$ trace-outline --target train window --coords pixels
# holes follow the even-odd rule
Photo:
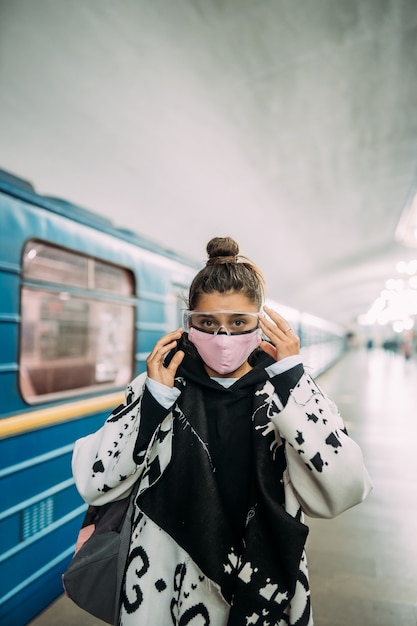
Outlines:
[[[23,257],[23,274],[26,279],[53,283],[63,285],[92,289],[124,295],[131,295],[134,291],[133,275],[125,269],[82,255],[37,241],[31,241],[26,245]]]
[[[41,242],[31,242],[26,245],[23,257],[23,276],[27,279],[53,283],[63,285],[78,287],[87,288],[88,284],[88,257],[83,255],[78,255],[69,251],[54,247]]]
[[[124,269],[101,262],[95,260],[94,267],[94,288],[101,291],[116,293],[123,295],[129,295],[133,294],[134,288],[133,280],[128,280],[134,276],[124,270]]]
[[[29,403],[58,395],[67,395],[82,391],[124,386],[133,377],[134,323],[134,277],[129,270],[57,248],[44,243],[29,242],[24,251],[22,296],[21,303],[20,382],[21,393]]]

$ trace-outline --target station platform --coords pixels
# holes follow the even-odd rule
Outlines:
[[[311,582],[312,602],[315,626],[417,626],[417,461],[416,446],[417,424],[417,359],[404,360],[404,356],[376,349],[352,349],[344,358],[316,380],[324,391],[335,400],[343,416],[350,435],[360,444],[374,484],[374,490],[365,502],[332,520],[307,519],[310,530],[307,546]],[[29,626],[103,626],[103,622],[82,611],[67,598],[62,596],[32,622]],[[162,626],[148,624],[140,626]]]

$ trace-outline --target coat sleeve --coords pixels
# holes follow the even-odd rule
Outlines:
[[[334,402],[326,396],[308,374],[304,373],[292,391],[285,406],[282,410],[273,414],[270,418],[285,441],[288,473],[294,491],[304,513],[312,517],[332,518],[349,508],[363,501],[372,489],[372,484],[364,463],[361,449],[347,434],[343,421]]]
[[[72,458],[72,470],[76,486],[82,498],[89,504],[99,505],[126,497],[143,470],[143,461],[145,457],[145,450],[141,458],[134,459],[133,454],[139,430],[141,407],[141,399],[146,378],[146,374],[141,374],[126,389],[126,403],[113,411],[104,424],[98,431],[76,441]]]

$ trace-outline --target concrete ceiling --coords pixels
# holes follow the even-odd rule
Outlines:
[[[206,243],[213,235],[231,235],[240,243],[241,253],[251,257],[265,272],[270,296],[284,303],[351,326],[359,313],[364,313],[395,271],[396,261],[417,258],[417,250],[397,242],[395,231],[417,188],[417,6],[415,0],[115,0],[0,0],[0,167],[31,180],[39,192],[63,197],[112,218],[115,224],[132,228],[203,263]]]

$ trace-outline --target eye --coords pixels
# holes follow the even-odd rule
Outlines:
[[[245,317],[238,317],[233,320],[231,324],[234,329],[244,330],[254,325],[255,324],[255,320],[251,318]]]
[[[230,330],[237,332],[244,332],[256,328],[257,324],[257,319],[255,316],[251,316],[245,315],[247,316],[242,316],[236,317],[230,321]]]
[[[207,330],[212,330],[218,326],[218,324],[212,317],[199,315],[200,316],[193,316],[192,323],[195,327]]]

